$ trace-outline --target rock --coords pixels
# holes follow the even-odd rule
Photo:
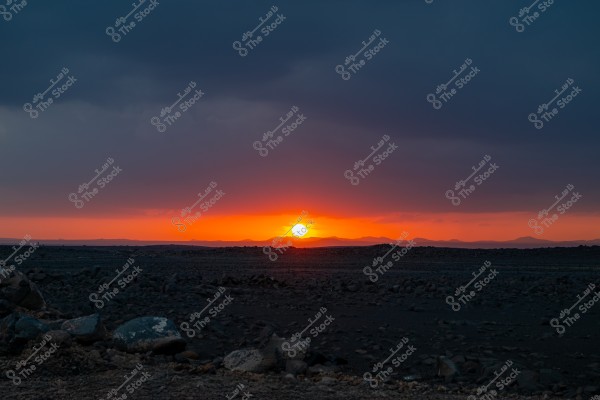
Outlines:
[[[28,316],[21,316],[17,321],[15,325],[15,339],[27,341],[32,340],[36,338],[42,333],[49,331],[50,329],[47,325],[40,321],[32,317]]]
[[[120,325],[115,331],[113,335],[114,342],[118,348],[128,352],[144,352],[151,351],[157,354],[175,354],[183,351],[186,346],[186,341],[182,338],[173,321],[163,317],[139,317]]]
[[[338,372],[339,371],[339,367],[335,366],[327,365],[329,366],[319,365],[315,365],[317,366],[312,366],[308,368],[307,373],[307,375],[313,376],[314,375],[319,375],[334,374]]]
[[[308,365],[306,362],[299,360],[293,360],[291,359],[286,361],[286,372],[296,375],[303,374],[307,371]]]
[[[217,357],[212,360],[212,364],[217,368],[219,368],[223,365],[223,361],[224,361],[223,357]]]
[[[5,300],[12,304],[31,310],[40,310],[45,308],[46,304],[41,293],[35,284],[28,279],[24,274],[18,271],[14,271],[12,275],[5,279],[0,280],[0,300]]]
[[[200,359],[200,355],[197,353],[193,351],[188,350],[180,353],[178,354],[185,359],[198,360]]]
[[[14,310],[15,306],[8,301],[4,299],[0,299],[0,317],[3,317],[9,314]]]
[[[245,349],[241,350],[237,350],[232,352],[225,357],[223,363],[225,368],[236,371],[253,372],[262,372],[266,369],[263,365],[263,355],[259,350],[253,349]]]
[[[62,347],[67,347],[71,345],[72,344],[72,340],[71,336],[67,331],[63,330],[51,330],[46,333],[46,335],[47,335],[51,338],[50,341],[59,345]]]
[[[327,385],[331,385],[337,382],[336,379],[331,377],[325,376],[324,378],[323,376],[319,382],[321,384]]]
[[[102,322],[99,313],[91,315],[64,321],[61,326],[61,330],[67,331],[71,335],[81,342],[85,343],[89,343],[103,339],[106,335],[106,331]]]
[[[549,386],[555,383],[560,383],[562,379],[562,378],[561,374],[551,369],[540,369],[539,372],[539,383],[545,386]]]
[[[586,394],[594,394],[600,391],[600,388],[596,386],[594,386],[588,385],[583,388],[583,392]],[[596,398],[599,400],[600,400],[600,396],[593,396]]]
[[[79,272],[78,270],[78,275],[82,276],[86,276],[94,279],[98,277],[98,276],[101,271],[101,267],[99,266],[93,266],[95,267],[90,267],[82,268]]]
[[[175,273],[170,276],[162,286],[161,288],[161,292],[168,294],[179,292],[180,290],[178,283],[179,278],[177,273]]]
[[[533,392],[539,389],[538,380],[538,375],[536,372],[529,370],[524,370],[516,377],[519,388],[524,390]]]
[[[283,370],[285,363],[284,359],[286,358],[281,348],[281,346],[285,339],[280,338],[275,334],[273,334],[267,344],[263,348],[259,350],[263,359],[262,362],[262,367],[267,370]]]
[[[47,277],[47,275],[39,269],[36,268],[36,269],[27,273],[28,278],[37,282],[45,280]]]
[[[437,364],[436,368],[438,376],[446,377],[446,381],[450,381],[455,375],[459,374],[459,371],[455,363],[451,360],[443,356],[437,357]]]
[[[28,342],[35,339],[40,335],[50,330],[49,326],[43,322],[27,315],[21,314],[14,312],[0,320],[0,354],[11,354],[20,353]]]
[[[329,361],[330,361],[325,355],[319,352],[315,351],[311,351],[310,355],[307,357],[305,359],[309,366],[312,366],[320,364],[324,365],[325,364]]]
[[[263,347],[258,350],[262,358],[260,365],[261,370],[270,370],[285,371],[287,367],[287,360],[297,360],[301,361],[306,358],[310,344],[308,341],[303,341],[301,346],[298,345],[299,342],[295,342],[291,339],[280,338],[277,334],[272,334],[270,339]],[[293,343],[297,344],[295,347]]]
[[[462,364],[466,362],[466,360],[464,356],[460,355],[455,355],[451,360],[457,364]]]
[[[422,364],[427,365],[432,365],[437,364],[436,360],[434,358],[428,357],[422,361]]]
[[[2,348],[2,352],[6,352],[10,353],[19,352],[26,343],[37,338],[41,334],[50,330],[49,326],[33,317],[15,312],[3,318],[0,322],[0,343]]]
[[[469,360],[467,361],[466,361],[461,365],[462,371],[470,374],[474,374],[479,373],[481,369],[481,365],[477,361]]]
[[[16,322],[18,321],[19,317],[19,313],[12,313],[0,320],[0,343],[7,344],[5,345],[10,345],[14,339]]]
[[[358,291],[358,287],[356,285],[352,284],[350,285],[348,285],[346,289],[348,290],[346,291],[353,293]]]
[[[295,376],[293,374],[289,373],[287,373],[283,378],[285,381],[292,382],[297,380]]]
[[[260,345],[258,346],[263,346],[267,344],[275,333],[276,329],[276,327],[271,324],[266,324],[261,330],[260,335],[256,338],[256,342]]]

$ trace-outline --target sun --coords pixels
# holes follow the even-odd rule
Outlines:
[[[301,224],[297,224],[293,226],[292,230],[292,234],[297,237],[301,237],[305,235],[308,231],[305,225]]]

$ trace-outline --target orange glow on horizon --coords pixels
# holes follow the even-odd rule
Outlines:
[[[180,232],[168,216],[141,216],[133,218],[69,217],[0,217],[0,238],[20,238],[29,233],[34,240],[70,239],[75,240],[108,239],[124,239],[154,241],[239,241],[243,240],[264,241],[285,234],[292,236],[291,230],[300,214],[289,213],[278,215],[205,215],[187,227],[185,232]],[[424,238],[432,240],[447,240],[456,239],[464,241],[495,240],[500,241],[526,236],[549,240],[583,240],[598,239],[600,235],[594,227],[600,225],[600,215],[567,214],[538,237],[526,224],[531,215],[524,213],[452,214],[434,214],[384,215],[376,217],[333,217],[310,213],[307,218],[314,222],[303,237],[297,239],[336,237],[350,239],[365,237],[386,237],[392,239],[398,238],[403,231],[408,232],[408,238]]]

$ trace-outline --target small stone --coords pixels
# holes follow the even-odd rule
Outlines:
[[[259,350],[253,349],[244,349],[242,350],[237,350],[232,352],[225,357],[223,363],[225,368],[236,371],[253,372],[261,372],[265,369],[262,364],[263,360],[262,354]]]
[[[306,362],[299,360],[287,360],[286,363],[286,372],[296,375],[303,374],[307,371],[308,365]]]
[[[69,320],[63,322],[61,329],[67,332],[78,340],[84,343],[89,343],[101,340],[105,337],[106,331],[102,322],[99,314],[93,314],[93,315],[81,317]]]
[[[529,370],[523,370],[517,377],[517,382],[520,388],[524,390],[533,392],[539,390],[538,380],[539,376],[536,372]]]
[[[440,376],[445,377],[448,382],[452,377],[460,373],[455,363],[451,360],[443,356],[439,356],[437,360],[437,375]]]
[[[319,382],[320,384],[329,385],[333,384],[337,382],[336,379],[331,377],[326,376],[322,378],[321,379]]]
[[[200,358],[199,354],[193,351],[188,350],[180,353],[178,354],[184,358],[193,360],[197,360]]]
[[[284,380],[289,381],[295,381],[297,380],[293,373],[288,373],[284,376]]]

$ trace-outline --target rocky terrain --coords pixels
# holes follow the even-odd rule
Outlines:
[[[465,250],[416,247],[384,257],[390,245],[358,248],[287,249],[273,263],[260,248],[202,248],[179,246],[123,247],[37,247],[20,263],[9,261],[0,277],[0,393],[6,399],[211,399],[234,398],[295,399],[490,399],[494,398],[589,399],[600,394],[600,307],[596,303],[600,248]],[[0,255],[5,260],[14,250],[3,245]],[[581,298],[568,316],[563,310],[571,308]]]

